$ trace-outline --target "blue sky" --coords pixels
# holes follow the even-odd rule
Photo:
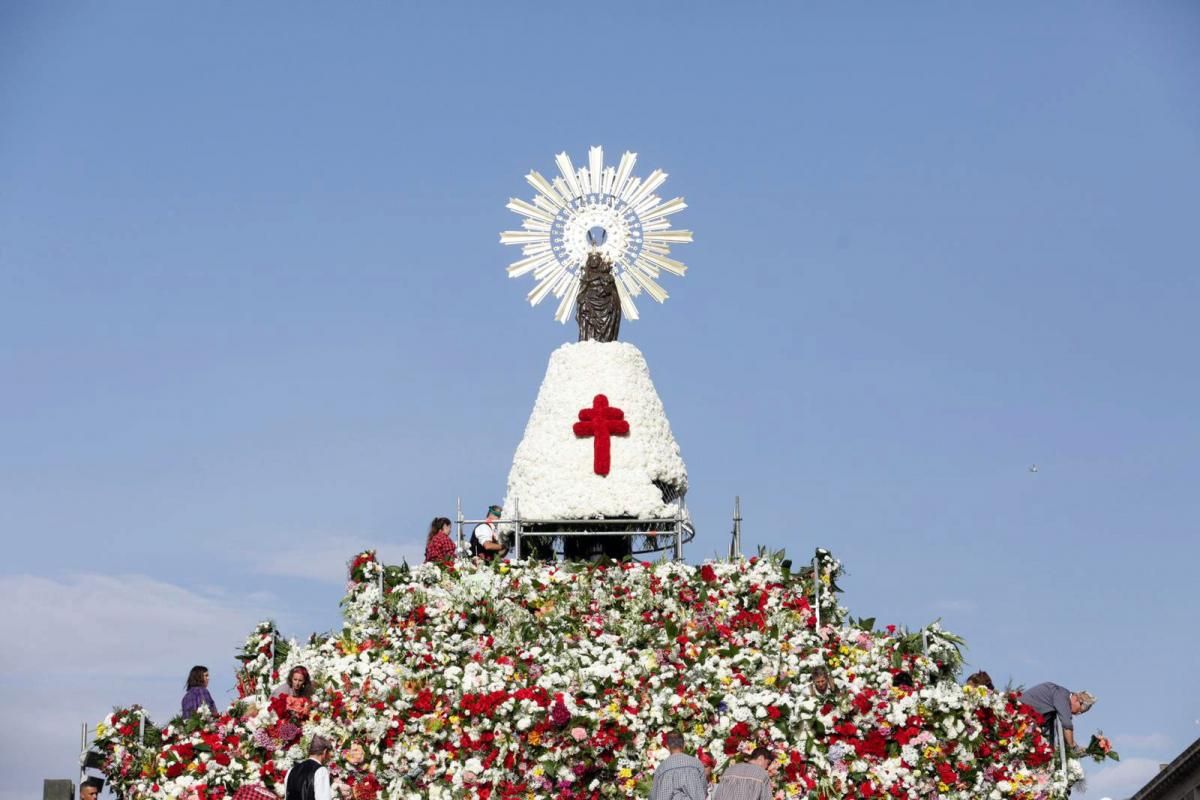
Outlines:
[[[210,664],[218,698],[231,697],[233,652],[256,619],[273,615],[293,635],[337,626],[342,564],[357,547],[376,546],[389,561],[414,553],[429,518],[498,501],[550,352],[574,333],[523,302],[529,283],[507,280],[497,232],[515,224],[504,202],[531,194],[521,177],[565,149],[579,163],[590,145],[639,152],[639,175],[661,166],[691,207],[678,218],[697,238],[677,251],[691,271],[665,283],[672,298],[621,331],[645,353],[690,471],[689,503],[700,530],[690,561],[725,549],[734,494],[743,496],[746,541],[803,555],[826,545],[847,563],[846,602],[854,613],[916,627],[935,618],[968,638],[970,663],[1017,685],[1053,680],[1100,696],[1081,729],[1103,728],[1125,757],[1118,768],[1092,769],[1088,797],[1123,796],[1200,734],[1195,626],[1200,470],[1196,222],[1200,199],[1200,11],[1188,3],[1135,4],[836,6],[613,3],[594,9],[525,4],[206,5],[11,3],[0,9],[0,524],[8,552],[0,569],[4,640],[0,702],[20,724],[0,734],[1,800],[32,795],[43,777],[71,775],[80,720],[96,721],[112,704],[142,701],[162,718],[175,707],[188,666]]]

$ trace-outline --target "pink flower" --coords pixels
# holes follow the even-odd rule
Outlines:
[[[581,727],[573,727],[570,732],[571,736],[578,742],[581,742],[587,738],[587,731]]]

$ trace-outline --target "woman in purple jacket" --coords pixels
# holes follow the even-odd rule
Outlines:
[[[187,679],[186,692],[181,701],[182,714],[185,719],[191,717],[202,705],[206,705],[215,716],[217,712],[217,708],[213,699],[207,688],[209,681],[209,672],[207,667],[200,665],[196,665],[190,671]]]

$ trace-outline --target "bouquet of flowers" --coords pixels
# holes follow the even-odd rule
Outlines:
[[[1113,750],[1110,742],[1108,738],[1104,736],[1102,731],[1099,731],[1092,735],[1088,745],[1083,749],[1083,754],[1089,756],[1096,762],[1101,763],[1108,759],[1119,761],[1119,754]]]

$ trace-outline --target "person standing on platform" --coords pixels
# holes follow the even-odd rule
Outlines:
[[[771,753],[767,748],[759,746],[753,751],[747,761],[735,764],[726,769],[712,796],[712,800],[772,800],[773,794],[772,780],[769,770],[771,763]]]
[[[679,732],[671,731],[665,737],[665,742],[670,754],[657,768],[654,774],[650,796],[650,800],[704,800],[707,796],[707,782],[704,766],[698,758],[684,753],[684,738]]]
[[[319,736],[313,736],[308,748],[308,758],[292,767],[284,776],[285,800],[332,800],[329,770],[325,765],[332,750],[331,743]]]
[[[503,558],[507,553],[507,549],[501,541],[496,523],[501,518],[502,510],[499,505],[491,505],[488,509],[485,521],[474,528],[471,539],[472,554],[480,556],[485,560],[490,561],[495,558]]]
[[[435,562],[443,564],[453,561],[456,553],[456,547],[450,535],[451,527],[450,518],[438,517],[432,521],[427,537],[425,549],[425,563]]]
[[[1097,699],[1087,691],[1071,692],[1056,683],[1044,682],[1024,691],[1020,699],[1021,702],[1031,707],[1043,717],[1042,733],[1052,744],[1055,740],[1055,720],[1060,721],[1063,731],[1063,739],[1069,751],[1074,751],[1077,747],[1073,732],[1073,716],[1087,712]]]
[[[189,672],[186,685],[186,692],[181,701],[181,710],[184,718],[190,717],[197,712],[201,706],[207,706],[214,716],[218,713],[215,702],[208,690],[209,672],[206,666],[196,665]]]

